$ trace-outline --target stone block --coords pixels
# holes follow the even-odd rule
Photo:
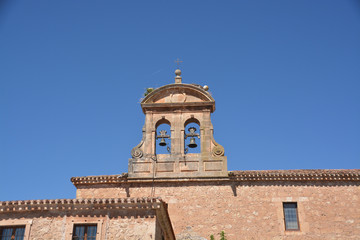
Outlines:
[[[157,162],[156,168],[157,167],[156,171],[159,172],[174,172],[174,162]]]
[[[209,162],[204,162],[204,170],[207,171],[222,171],[223,169],[223,162],[221,161],[207,161]]]
[[[197,161],[182,161],[179,163],[180,167],[180,171],[183,172],[192,172],[199,171],[199,162]]]

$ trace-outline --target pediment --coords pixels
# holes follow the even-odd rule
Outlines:
[[[170,84],[156,89],[152,92],[144,99],[143,98],[142,104],[150,104],[173,103],[195,103],[210,102],[214,102],[214,100],[208,92],[204,90],[201,86],[189,84]]]

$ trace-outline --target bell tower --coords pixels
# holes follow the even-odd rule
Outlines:
[[[210,177],[227,177],[227,159],[224,155],[224,148],[214,140],[213,134],[214,130],[211,121],[211,115],[215,110],[215,101],[208,91],[208,87],[194,84],[182,84],[181,69],[175,70],[175,83],[163,86],[156,89],[149,93],[141,102],[141,107],[145,116],[145,123],[142,130],[142,139],[138,145],[132,149],[131,154],[132,158],[129,159],[128,174],[128,178],[187,178]],[[170,131],[160,130],[158,126],[165,124],[169,126]],[[166,148],[168,152],[159,154],[157,148]],[[190,150],[199,148],[198,153],[190,153]]]

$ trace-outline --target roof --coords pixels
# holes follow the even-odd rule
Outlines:
[[[85,207],[84,209],[88,210],[90,205],[90,209],[99,209],[100,205],[102,209],[113,209],[114,206],[118,206],[122,208],[144,208],[144,204],[145,205],[153,209],[160,208],[163,203],[166,203],[160,198],[154,198],[147,197],[143,198],[107,198],[85,199],[56,199],[34,200],[5,201],[0,201],[0,213],[32,211],[55,210],[82,210],[81,206]]]
[[[178,182],[185,181],[226,181],[274,181],[272,182],[281,181],[360,181],[360,169],[341,169],[337,170],[317,169],[313,169],[309,170],[264,170],[256,171],[252,170],[242,171],[230,171],[228,177],[222,178],[172,178],[162,179],[158,178],[154,179],[155,182],[170,182],[174,181]],[[71,178],[71,182],[76,186],[81,185],[110,184],[141,182],[152,182],[153,179],[128,179],[127,174],[126,173],[119,175],[109,175],[93,176],[75,177]]]

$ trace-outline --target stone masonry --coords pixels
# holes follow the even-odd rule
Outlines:
[[[113,176],[81,177],[71,179],[77,188],[77,197],[81,198],[114,197],[133,197],[157,195],[162,197],[169,205],[169,212],[176,236],[180,236],[190,228],[204,238],[209,239],[209,235],[217,233],[224,230],[229,240],[248,239],[360,239],[360,170],[296,170],[284,171],[245,171],[231,172],[228,179],[183,179],[146,181],[142,180],[135,181],[127,178],[126,175]],[[282,202],[297,202],[300,231],[285,231]]]
[[[211,113],[215,111],[215,101],[207,90],[208,89],[195,84],[185,84],[181,83],[181,71],[177,69],[177,83],[166,85],[155,90],[148,95],[142,100],[141,105],[142,109],[145,114],[145,124],[142,130],[143,134],[142,139],[138,145],[132,149],[131,153],[132,157],[129,161],[129,168],[128,172],[129,178],[156,178],[160,177],[165,178],[202,177],[227,177],[227,159],[224,155],[224,148],[216,142],[213,136],[213,126],[211,122]],[[200,146],[201,152],[197,154],[187,154],[185,143],[185,127],[191,123],[195,123],[199,125],[200,129]],[[170,154],[156,154],[156,138],[159,133],[157,129],[160,124],[168,124],[170,127],[170,137],[171,145]]]
[[[0,227],[5,226],[25,226],[25,235],[24,240],[72,240],[74,224],[92,224],[97,226],[97,230],[96,239],[119,240],[128,240],[151,239],[155,240],[170,239],[175,239],[168,214],[166,204],[159,198],[100,198],[94,199],[67,199],[45,200],[13,201],[0,202]]]

